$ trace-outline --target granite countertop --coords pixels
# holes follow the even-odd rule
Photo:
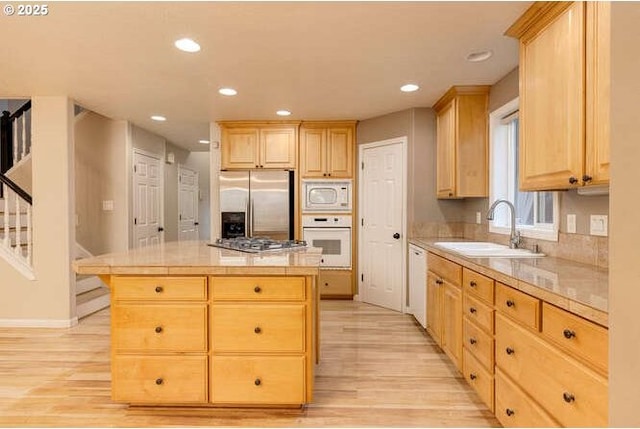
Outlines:
[[[259,275],[318,275],[322,249],[310,247],[292,250],[272,251],[257,253],[247,253],[208,246],[206,241],[176,241],[127,251],[102,255],[74,261],[73,266],[76,273],[98,275],[213,275],[236,274]]]
[[[435,246],[434,243],[440,241],[472,241],[470,240],[443,238],[411,238],[409,242],[503,283],[604,326],[608,326],[608,269],[553,257],[529,258],[472,258]]]

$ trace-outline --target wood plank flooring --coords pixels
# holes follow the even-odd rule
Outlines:
[[[35,329],[0,329],[0,427],[115,427],[176,426],[321,427],[489,427],[500,425],[428,336],[411,317],[370,305],[349,301],[321,301],[321,363],[316,366],[315,402],[300,410],[203,409],[129,407],[110,400],[109,309],[103,310],[84,319],[74,328],[57,330]]]

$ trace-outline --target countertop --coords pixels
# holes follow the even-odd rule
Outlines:
[[[175,241],[117,253],[112,253],[74,261],[73,266],[75,273],[97,275],[223,275],[227,274],[268,275],[318,275],[322,249],[310,247],[291,250],[248,253],[208,246],[206,241]]]
[[[552,257],[530,258],[471,258],[433,245],[439,241],[472,241],[470,240],[443,238],[410,238],[409,242],[475,271],[493,278],[500,282],[510,286],[604,326],[608,326],[608,269]]]

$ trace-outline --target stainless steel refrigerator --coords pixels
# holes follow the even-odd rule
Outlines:
[[[294,183],[292,171],[267,171],[251,170],[249,171],[221,171],[220,176],[220,184],[221,238],[231,238],[240,236],[253,237],[266,237],[276,240],[293,239],[293,209]]]

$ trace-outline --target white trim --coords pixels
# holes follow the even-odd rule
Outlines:
[[[0,328],[69,328],[78,325],[78,318],[75,317],[70,319],[0,319]]]
[[[361,165],[364,150],[372,148],[394,144],[401,144],[402,150],[402,183],[403,187],[402,196],[402,216],[401,239],[401,272],[406,271],[407,261],[408,242],[407,235],[407,184],[408,167],[407,153],[408,139],[406,135],[385,140],[367,143],[358,145],[358,160],[357,164],[358,176],[358,207],[365,207],[362,200],[363,192],[362,168],[359,167]],[[360,219],[362,219],[362,211],[359,210],[358,215],[359,219],[356,218],[358,239],[358,278],[361,278],[362,273],[363,261],[362,257],[364,245]],[[401,303],[402,312],[407,313],[408,308],[406,304],[407,294],[407,282],[406,275],[402,275],[402,283],[401,288],[402,292]],[[359,294],[354,296],[354,300],[362,301],[366,301],[366,291],[361,288],[362,282],[358,279],[358,288]]]
[[[10,265],[14,268],[28,280],[34,281],[37,279],[35,274],[35,270],[25,261],[16,256],[16,254],[4,247],[0,245],[0,256]]]

